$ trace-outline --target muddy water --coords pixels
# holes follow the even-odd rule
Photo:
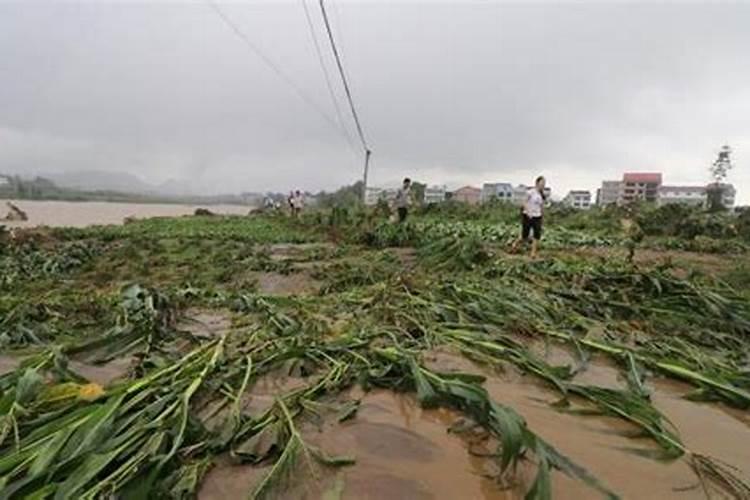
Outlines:
[[[498,482],[498,468],[492,460],[478,455],[477,451],[491,451],[494,447],[447,432],[462,415],[447,409],[423,410],[413,397],[380,390],[364,394],[354,389],[347,397],[362,400],[355,418],[344,422],[302,426],[306,441],[330,454],[356,457],[356,465],[333,470],[314,487],[297,485],[280,498],[407,499],[473,499],[506,500],[523,498],[533,478],[533,466],[527,461],[515,475]],[[491,373],[448,351],[436,351],[425,356],[425,364],[443,372],[458,371],[488,375],[485,386],[493,399],[514,409],[525,418],[530,428],[562,453],[589,471],[608,487],[626,499],[705,499],[697,478],[685,459],[664,462],[642,455],[660,450],[651,438],[633,438],[636,427],[618,418],[580,415],[557,411],[551,406],[560,396],[531,377],[509,370],[502,374]],[[750,421],[747,413],[718,405],[690,402],[681,397],[692,389],[684,384],[660,379],[649,382],[653,402],[677,427],[686,446],[692,451],[713,457],[737,468],[739,477],[750,478]],[[262,478],[263,471],[251,466],[234,465],[222,460],[205,478],[199,497],[205,500],[245,497]],[[615,366],[595,357],[589,363],[589,368],[576,376],[576,382],[611,387],[624,387],[624,381]],[[597,499],[602,495],[581,483],[555,471],[552,477],[552,492],[555,499]],[[273,395],[289,390],[288,383],[301,383],[300,379],[281,379],[257,385],[253,390],[255,396],[247,402],[253,413],[264,410],[273,403]],[[550,357],[557,361],[570,361],[564,352],[550,351]],[[725,498],[716,491],[714,498]]]
[[[280,497],[289,499],[308,498],[327,498],[325,492],[337,491],[330,498],[353,499],[467,499],[506,500],[524,497],[519,491],[499,489],[494,480],[483,476],[497,473],[488,459],[473,457],[467,451],[468,445],[461,438],[448,433],[448,427],[461,416],[449,410],[422,410],[413,397],[378,390],[365,395],[355,418],[341,424],[333,423],[318,427],[306,427],[304,432],[307,443],[321,447],[327,454],[352,456],[357,460],[355,465],[331,470],[326,478],[322,477],[319,485],[299,485]],[[221,460],[204,479],[198,498],[202,500],[224,500],[228,498],[246,498],[262,478],[262,471],[247,465],[235,465]]]
[[[654,499],[677,498],[682,499],[705,498],[695,475],[685,460],[681,459],[667,463],[634,454],[628,450],[657,451],[658,447],[651,439],[636,439],[632,437],[636,427],[620,419],[611,417],[574,415],[557,411],[550,404],[560,399],[559,393],[548,389],[532,377],[509,372],[500,376],[489,376],[485,386],[493,399],[514,409],[525,418],[530,428],[564,454],[586,468],[606,485],[625,498]],[[711,456],[737,468],[739,477],[747,480],[750,476],[750,424],[746,413],[714,404],[696,403],[681,398],[692,389],[685,384],[660,379],[646,383],[652,390],[652,402],[676,426],[685,445],[694,452]],[[614,365],[594,356],[587,368],[573,379],[579,383],[622,389],[625,384]],[[556,473],[553,477],[554,498],[571,499],[598,497],[588,488]],[[461,371],[488,374],[468,361],[451,353],[437,352],[432,359],[432,367],[445,371]],[[573,358],[553,349],[549,354],[552,360],[569,362]]]
[[[0,221],[0,224],[10,227],[61,226],[81,227],[90,225],[121,224],[126,217],[144,218],[160,216],[176,216],[193,214],[196,208],[204,207],[218,214],[246,215],[252,207],[233,205],[214,205],[208,206],[186,205],[95,202],[40,201],[18,200],[10,200],[28,214],[29,220],[24,222],[12,222]],[[6,213],[5,200],[0,200],[0,217],[4,217]]]
[[[510,499],[519,497],[516,490],[501,491],[489,476],[497,472],[487,459],[472,457],[467,450],[468,445],[458,436],[448,433],[448,429],[461,415],[445,409],[422,410],[414,398],[385,391],[374,391],[366,395],[355,418],[317,435],[309,435],[308,440],[319,445],[329,453],[356,456],[356,465],[339,470],[343,483],[341,497],[345,499],[385,499],[398,498],[421,499],[443,498],[470,499]]]

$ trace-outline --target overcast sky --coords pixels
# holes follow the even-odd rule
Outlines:
[[[734,149],[735,168],[730,177],[746,204],[750,199],[750,5],[568,3],[432,2],[358,2],[326,1],[367,139],[373,151],[372,184],[389,184],[404,176],[455,187],[489,181],[529,182],[542,172],[559,196],[571,188],[595,189],[602,178],[620,178],[622,171],[663,171],[666,184],[706,183],[708,166],[724,142]],[[361,176],[361,152],[353,151],[340,131],[301,2],[218,2],[222,10],[329,118],[309,105],[238,38],[206,2],[0,1],[0,170],[24,173],[94,169],[132,172],[152,184],[171,179],[187,180],[206,192],[301,188],[316,190],[353,182]],[[308,4],[350,137],[355,133],[329,49],[317,2]]]

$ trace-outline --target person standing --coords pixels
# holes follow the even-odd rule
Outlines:
[[[301,212],[304,207],[304,199],[303,195],[300,190],[296,190],[293,195],[292,199],[293,215],[298,218]]]
[[[397,192],[395,202],[398,215],[398,222],[400,223],[405,221],[408,215],[408,210],[411,203],[411,180],[408,178],[404,178],[402,186]]]
[[[294,195],[294,191],[290,191],[288,198],[287,197],[287,202],[291,216],[295,216]]]
[[[533,187],[528,189],[525,200],[521,211],[522,225],[521,236],[513,244],[514,252],[520,244],[529,239],[533,233],[532,244],[531,258],[537,257],[539,242],[542,236],[543,214],[544,204],[546,200],[545,189],[546,181],[543,176],[538,176]]]

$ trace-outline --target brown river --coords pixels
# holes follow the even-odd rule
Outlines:
[[[4,217],[8,211],[5,201],[10,201],[27,214],[30,220],[24,222],[6,221],[0,220],[0,224],[10,227],[60,226],[81,227],[91,225],[121,224],[126,217],[145,218],[163,216],[176,216],[192,214],[196,208],[206,208],[215,213],[225,214],[246,215],[252,207],[236,205],[201,205],[151,204],[99,202],[40,201],[32,200],[0,200],[0,218]]]

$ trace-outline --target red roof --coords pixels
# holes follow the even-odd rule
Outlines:
[[[662,173],[626,173],[623,176],[623,181],[629,183],[652,183],[661,184],[662,180]]]

